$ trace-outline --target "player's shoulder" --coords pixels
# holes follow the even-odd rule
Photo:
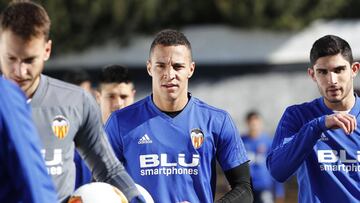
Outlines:
[[[132,120],[138,117],[144,118],[147,116],[148,112],[146,109],[148,109],[149,98],[147,97],[144,98],[124,108],[117,110],[116,111],[112,113],[118,120],[127,120],[130,116],[132,119]]]
[[[227,116],[230,114],[227,111],[213,106],[195,97],[192,97],[191,99],[194,104],[195,107],[202,111],[204,111],[209,114],[211,115],[222,116]]]
[[[82,93],[86,90],[84,90],[80,87],[76,85],[68,83],[64,81],[44,75],[42,75],[47,82],[47,83],[52,91],[56,91],[60,93],[62,92],[67,93],[72,92],[77,94],[80,93]]]
[[[291,112],[295,113],[296,112],[300,112],[300,113],[304,111],[311,111],[317,108],[319,108],[321,102],[321,98],[317,98],[310,101],[309,101],[297,104],[291,105],[286,108],[286,112]]]

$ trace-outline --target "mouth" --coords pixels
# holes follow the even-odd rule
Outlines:
[[[341,93],[342,88],[338,87],[331,87],[327,89],[327,92],[331,94],[329,95],[335,96]]]
[[[173,89],[178,87],[178,85],[174,84],[170,84],[172,83],[168,84],[164,84],[161,86],[167,89]]]

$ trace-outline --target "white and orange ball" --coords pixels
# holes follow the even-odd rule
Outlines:
[[[128,201],[124,194],[118,189],[115,187],[109,184],[101,182],[94,182],[92,183],[86,184],[77,189],[71,196],[69,200],[68,199],[68,203],[105,203],[103,202],[110,203],[128,203]]]

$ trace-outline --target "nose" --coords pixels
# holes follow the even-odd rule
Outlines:
[[[166,79],[170,79],[171,80],[175,78],[175,71],[173,67],[171,66],[169,66],[165,72],[164,76]]]
[[[337,82],[337,74],[332,72],[330,72],[329,75],[329,83],[332,84],[337,84],[338,80]]]
[[[19,78],[25,78],[25,77],[27,73],[27,69],[26,65],[23,62],[19,62],[15,64],[14,67],[14,75]]]
[[[124,101],[121,97],[117,97],[115,104],[117,110],[118,109],[124,108]]]

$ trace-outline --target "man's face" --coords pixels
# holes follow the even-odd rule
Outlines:
[[[109,117],[112,112],[130,105],[134,102],[135,92],[134,88],[132,83],[104,83],[100,85],[100,89],[99,92],[96,92],[96,97],[101,109],[103,122],[105,123]]]
[[[343,103],[348,101],[352,97],[353,91],[353,80],[357,73],[359,69],[359,64],[357,63],[350,64],[347,60],[345,60],[341,54],[336,54],[338,55],[327,56],[319,58],[314,65],[313,68],[309,68],[308,71],[309,76],[316,82],[319,89],[320,93],[325,99],[325,103],[329,106],[339,103]]]
[[[13,81],[18,84],[28,97],[32,96],[38,86],[40,78],[40,75],[44,67],[44,62],[49,58],[51,50],[51,41],[46,41],[44,37],[34,37],[26,41],[9,30],[4,30],[0,35],[1,44],[0,47],[0,51],[1,69],[5,77]]]
[[[253,116],[252,116],[247,120],[248,130],[249,135],[255,138],[256,137],[259,135],[260,135],[262,128],[262,121],[260,117],[256,115],[255,115]]]
[[[187,99],[188,83],[189,78],[191,77],[194,71],[195,65],[193,61],[192,63],[190,50],[184,45],[172,46],[168,46],[156,45],[151,54],[150,59],[147,63],[147,70],[149,74],[152,78],[152,86],[154,99],[172,102],[178,100],[182,100]]]

